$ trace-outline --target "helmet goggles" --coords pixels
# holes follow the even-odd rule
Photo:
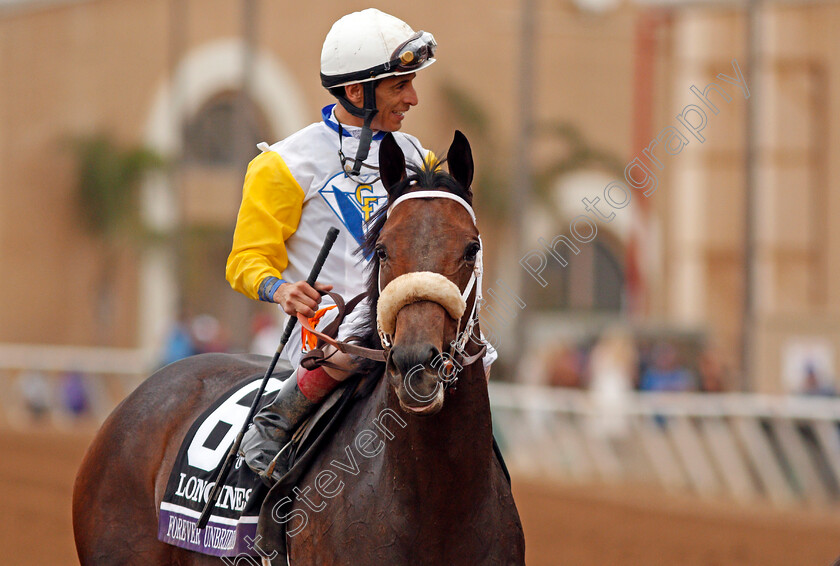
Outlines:
[[[432,34],[421,30],[416,33],[402,44],[392,53],[391,61],[385,65],[395,66],[397,72],[409,72],[417,69],[430,59],[434,57],[435,50],[437,46],[436,42]]]

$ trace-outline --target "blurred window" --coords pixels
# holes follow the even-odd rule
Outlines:
[[[535,306],[540,309],[551,310],[601,311],[616,312],[621,310],[624,275],[621,259],[613,250],[612,242],[598,241],[607,236],[600,235],[593,242],[579,245],[580,253],[576,255],[569,253],[566,257],[568,264],[565,268],[549,257],[549,262],[542,275],[549,283],[544,289],[532,277],[527,277],[528,292]]]
[[[214,166],[230,166],[236,164],[238,155],[253,156],[256,144],[268,140],[266,123],[259,110],[250,99],[245,98],[236,92],[224,92],[207,101],[185,126],[185,143],[184,156],[186,161],[191,164]]]

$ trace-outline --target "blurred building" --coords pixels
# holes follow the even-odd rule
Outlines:
[[[405,128],[434,150],[446,149],[456,126],[472,138],[481,184],[476,189],[486,246],[502,252],[487,258],[494,279],[520,268],[513,253],[569,232],[569,222],[586,211],[580,199],[597,197],[667,127],[678,127],[677,115],[691,103],[707,110],[702,142],[691,137],[679,155],[666,156],[654,149],[662,168],[644,160],[658,186],[649,199],[633,188],[631,202],[609,223],[597,218],[598,235],[563,266],[554,261],[545,269],[546,287],[526,285],[529,309],[550,312],[556,320],[633,315],[678,330],[703,331],[714,337],[730,360],[738,360],[741,340],[744,254],[745,116],[748,104],[758,103],[760,181],[757,188],[755,387],[769,392],[784,389],[782,356],[792,342],[819,349],[829,372],[840,349],[840,290],[830,284],[840,273],[840,233],[829,220],[840,208],[840,110],[830,102],[840,79],[840,59],[832,32],[840,26],[840,6],[827,3],[765,3],[761,9],[761,65],[746,100],[737,86],[716,79],[720,73],[733,76],[733,58],[746,73],[746,23],[742,7],[603,3],[542,0],[536,6],[533,160],[544,200],[535,200],[524,235],[503,229],[516,142],[520,2],[427,1],[416,5],[384,1],[378,7],[436,35],[440,60],[415,83],[423,103],[409,113]],[[1,342],[117,346],[155,350],[180,313],[209,313],[244,335],[256,304],[230,290],[223,275],[246,162],[256,154],[256,141],[276,141],[318,118],[320,108],[333,101],[318,83],[320,44],[335,19],[367,3],[321,0],[306,5],[264,0],[34,0],[0,2],[0,261]],[[147,177],[138,206],[146,226],[157,236],[107,252],[102,241],[84,230],[76,202],[77,170],[67,139],[105,131],[119,144],[148,146],[170,160],[170,168]],[[732,100],[715,99],[716,115],[688,89],[703,89],[715,79]]]
[[[748,105],[757,105],[755,126],[757,179],[753,200],[755,277],[752,286],[754,316],[751,384],[760,390],[775,392],[798,389],[797,376],[783,376],[784,365],[809,363],[807,353],[798,361],[797,345],[804,344],[824,361],[827,373],[840,350],[840,293],[833,283],[840,275],[840,233],[830,220],[840,205],[840,147],[834,142],[840,134],[840,110],[831,101],[840,79],[840,63],[834,33],[840,23],[840,5],[833,3],[765,3],[760,13],[757,34],[758,67],[753,71],[750,99],[745,99],[739,88],[720,79],[720,72],[734,77],[731,60],[746,61],[745,13],[721,8],[683,10],[674,15],[663,38],[662,87],[666,94],[657,108],[652,133],[676,122],[675,117],[687,104],[697,104],[709,113],[703,144],[692,138],[682,154],[665,162],[653,207],[655,211],[649,230],[659,236],[655,249],[654,276],[648,291],[652,309],[675,321],[710,328],[731,353],[740,343],[744,296],[745,114]],[[708,96],[720,110],[716,116],[688,89],[695,84],[701,91],[714,80],[733,98],[731,104],[711,91]]]

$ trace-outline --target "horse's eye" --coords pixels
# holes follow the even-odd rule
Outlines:
[[[466,262],[471,263],[475,262],[478,253],[480,249],[480,245],[475,241],[467,246],[465,251],[464,258]]]
[[[376,248],[376,254],[380,262],[384,262],[388,259],[387,250],[383,247],[380,247]]]

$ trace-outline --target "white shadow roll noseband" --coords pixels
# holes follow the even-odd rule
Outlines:
[[[463,351],[478,317],[479,305],[481,301],[481,283],[483,272],[483,250],[480,246],[471,277],[463,292],[451,281],[441,274],[427,271],[406,273],[394,279],[383,290],[380,283],[380,295],[377,307],[377,329],[384,348],[389,349],[392,344],[391,337],[395,330],[397,315],[402,308],[414,302],[431,301],[440,304],[452,318],[458,320],[458,328],[460,332],[461,320],[466,309],[466,300],[475,285],[476,294],[469,320],[463,332],[458,337],[455,350]],[[471,206],[462,198],[449,192],[434,190],[423,190],[409,193],[398,198],[388,209],[387,217],[397,205],[406,200],[421,198],[444,198],[456,201],[466,209],[475,225],[476,221],[475,214]]]
[[[381,293],[377,306],[377,321],[378,329],[388,335],[392,335],[395,330],[397,314],[404,307],[415,302],[430,301],[440,304],[449,314],[452,318],[457,320],[461,318],[466,308],[466,304],[458,287],[443,275],[432,272],[412,272],[400,276],[391,281]]]

